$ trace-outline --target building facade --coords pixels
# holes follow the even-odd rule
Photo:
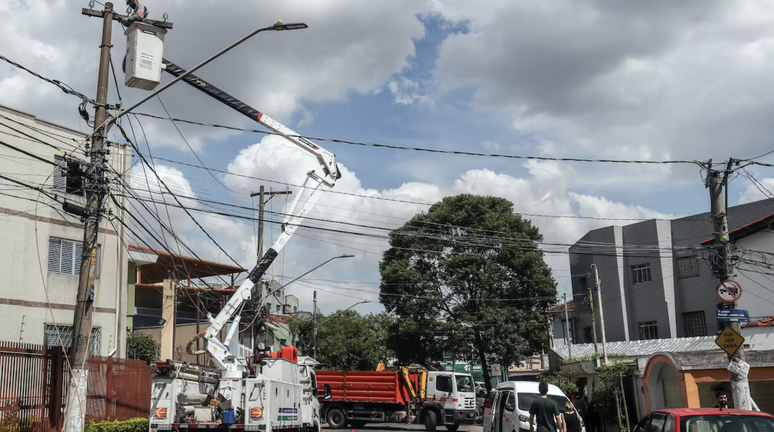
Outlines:
[[[715,292],[717,281],[710,268],[711,251],[699,243],[714,236],[710,212],[672,220],[649,220],[625,226],[610,226],[590,231],[570,248],[571,274],[590,274],[584,277],[574,277],[572,281],[575,322],[572,339],[580,343],[592,341],[591,299],[597,316],[599,305],[603,307],[607,341],[627,341],[715,335],[719,328],[715,313],[719,301]],[[774,200],[764,200],[728,208],[729,230],[744,226],[774,213]],[[750,305],[751,312],[763,315],[758,317],[751,315],[751,319],[773,315],[765,309],[774,311],[774,284],[770,279],[767,284],[746,286],[748,302],[758,296],[762,306],[761,311]],[[599,273],[601,300],[593,289],[596,283],[590,267],[594,263]],[[596,322],[597,333],[601,335],[601,326]]]
[[[85,206],[85,195],[82,185],[75,176],[65,176],[62,169],[68,166],[65,160],[86,162],[82,147],[77,147],[86,137],[79,132],[38,119],[33,115],[0,106],[0,211],[0,237],[3,245],[0,249],[0,262],[4,263],[0,273],[0,302],[3,312],[0,316],[0,340],[70,347],[72,338],[72,325],[78,287],[84,231],[83,225],[79,218],[66,213],[61,209],[64,202]],[[125,327],[126,303],[123,288],[126,284],[127,255],[121,237],[126,235],[120,222],[102,219],[100,227],[97,256],[97,278],[94,293],[94,313],[90,350],[92,354],[123,356],[125,347]],[[132,155],[126,146],[112,146],[109,160],[116,176],[128,172]],[[108,203],[113,215],[125,221],[126,214]]]

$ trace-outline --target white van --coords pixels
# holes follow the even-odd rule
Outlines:
[[[532,401],[540,397],[538,386],[539,382],[517,381],[508,381],[499,384],[487,397],[484,408],[483,423],[483,432],[529,432],[529,411]],[[557,386],[549,384],[547,397],[555,402],[560,412],[563,412],[563,405],[570,401]]]

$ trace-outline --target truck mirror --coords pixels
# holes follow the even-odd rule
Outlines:
[[[331,385],[329,384],[324,384],[324,400],[330,400],[332,397],[332,392]]]

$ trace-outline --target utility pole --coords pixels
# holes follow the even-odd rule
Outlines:
[[[591,315],[592,321],[592,333],[594,349],[595,357],[595,362],[597,362],[596,357],[598,354],[597,333],[596,330],[596,318],[594,310],[593,291],[590,287],[588,290],[588,295]]]
[[[598,303],[600,320],[600,324],[602,336],[602,347],[603,351],[604,365],[607,366],[608,364],[608,358],[606,346],[606,332],[604,322],[603,306],[602,301],[601,294],[601,290],[600,286],[601,282],[599,278],[597,266],[595,264],[591,264],[591,268],[593,268],[595,281],[595,285]]]
[[[259,196],[259,224],[258,239],[257,258],[259,262],[263,255],[264,223],[264,205],[275,195],[291,194],[293,191],[271,191],[266,193],[263,185],[261,185],[258,193],[251,193],[249,197]],[[264,196],[269,194],[269,199],[264,201]]]
[[[569,316],[568,312],[567,297],[565,293],[563,296],[564,303],[565,321],[565,337],[566,343],[568,347],[568,358],[571,359],[572,357],[572,342],[569,330]]]
[[[715,249],[717,260],[713,262],[713,269],[720,282],[729,278],[730,274],[728,263],[728,248],[729,238],[726,203],[728,175],[732,172],[731,168],[735,160],[729,159],[725,171],[713,170],[711,160],[706,163],[707,175],[705,186],[709,189],[711,201],[711,211],[714,227]],[[752,406],[748,378],[729,371],[729,380],[736,409],[751,410]],[[745,357],[744,347],[740,346],[734,356],[729,356],[729,360],[736,357],[744,361]],[[728,326],[741,335],[740,321],[731,321]],[[723,307],[735,309],[738,304],[734,303],[718,304],[719,308]]]
[[[317,320],[317,293],[316,289],[313,293],[313,300],[312,323],[312,339],[311,343],[312,347],[312,358],[315,359],[316,357],[317,328],[316,322]]]
[[[114,14],[112,3],[107,2],[102,14],[103,26],[96,100],[95,127],[89,152],[91,165],[85,184],[87,204],[81,266],[75,311],[73,321],[73,330],[71,363],[72,371],[68,388],[65,432],[81,432],[84,428],[84,422],[89,364],[89,347],[91,338],[97,246],[97,240],[105,189],[104,177],[106,161],[103,147],[107,133],[104,124],[107,116],[106,107],[108,92],[112,22]]]

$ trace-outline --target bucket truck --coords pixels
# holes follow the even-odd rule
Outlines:
[[[317,386],[314,367],[317,363],[310,357],[298,357],[296,347],[285,347],[279,352],[272,353],[259,349],[252,358],[241,358],[231,344],[238,335],[241,312],[245,302],[251,299],[253,289],[323,194],[332,187],[341,176],[335,156],[276,121],[190,73],[182,80],[197,89],[231,107],[315,156],[320,166],[319,170],[309,171],[301,191],[293,201],[282,224],[282,232],[221,310],[216,317],[208,314],[210,326],[188,343],[187,349],[190,354],[209,353],[216,368],[189,365],[172,361],[158,362],[154,371],[149,430],[226,429],[259,430],[263,432],[271,432],[278,429],[294,432],[319,432],[321,423]],[[178,77],[185,73],[184,69],[164,59],[165,71]],[[192,351],[191,346],[199,339],[203,339],[205,350]],[[231,322],[224,340],[220,341],[217,334]],[[330,386],[325,386],[326,397],[330,398]]]

